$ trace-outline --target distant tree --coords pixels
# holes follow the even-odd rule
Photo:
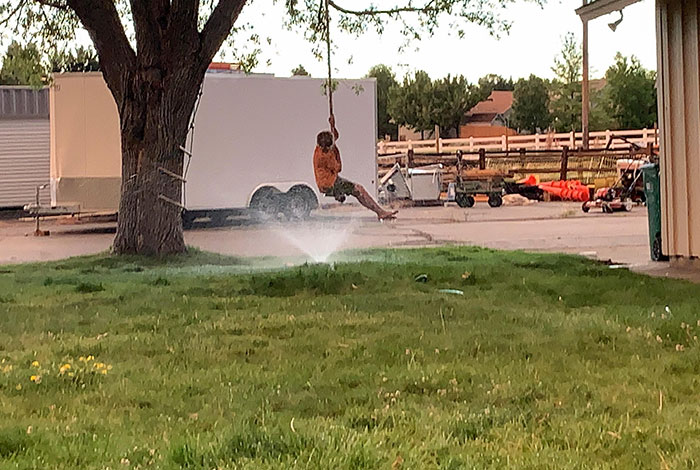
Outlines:
[[[421,133],[422,138],[425,131],[432,130],[435,124],[434,115],[433,84],[426,71],[418,71],[412,76],[406,76],[400,86],[396,86],[389,91],[388,113],[396,124],[409,127]]]
[[[54,53],[49,59],[49,70],[54,73],[71,72],[81,72],[100,71],[99,59],[96,52],[93,48],[80,46],[73,50],[65,50]]]
[[[293,77],[294,76],[310,76],[309,72],[306,70],[304,66],[300,64],[291,71]]]
[[[589,118],[589,127],[590,131],[602,131],[610,129],[619,129],[617,124],[610,111],[608,92],[609,87],[606,85],[604,88],[600,89],[591,88],[589,92],[590,105]]]
[[[2,61],[2,67],[0,70],[0,85],[26,85],[36,87],[40,87],[45,83],[47,76],[46,68],[42,62],[41,54],[34,43],[28,43],[25,47],[14,40],[8,47]]]
[[[433,110],[434,122],[439,125],[443,136],[447,136],[450,130],[455,130],[455,135],[459,137],[460,127],[467,112],[480,101],[480,94],[477,87],[469,84],[465,78],[461,75],[453,78],[448,75],[447,77],[433,82]]]
[[[606,94],[611,115],[619,129],[637,129],[653,127],[658,118],[657,111],[656,73],[645,69],[635,56],[628,58],[618,53],[615,58],[615,64],[608,69],[606,73],[607,87]]]
[[[488,74],[478,80],[478,91],[479,101],[485,100],[494,91],[513,91],[515,87],[515,84],[512,78],[506,79],[498,74]]]
[[[582,107],[581,92],[582,67],[583,59],[581,48],[573,34],[569,33],[565,36],[560,54],[555,58],[552,70],[556,76],[552,84],[552,100],[551,104],[554,128],[561,133],[581,129],[581,111]]]
[[[398,140],[398,126],[393,122],[388,112],[388,106],[390,90],[398,85],[393,72],[390,67],[381,64],[372,67],[368,72],[367,77],[375,78],[377,82],[377,138],[382,139],[388,134],[392,140]]]
[[[515,85],[514,96],[514,100],[511,119],[512,125],[524,132],[533,133],[547,129],[550,126],[552,118],[549,110],[550,104],[549,88],[546,81],[534,75],[530,75],[529,79],[520,79]]]

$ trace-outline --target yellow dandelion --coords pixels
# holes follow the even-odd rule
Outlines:
[[[87,362],[89,362],[95,359],[93,355],[89,355],[86,359]]]
[[[37,384],[41,383],[41,376],[39,375],[32,375],[30,378],[31,381]]]
[[[80,356],[79,359],[80,362],[85,362],[86,360],[85,356]]]
[[[104,363],[99,362],[94,364],[94,368],[98,369],[98,370],[106,368]]]
[[[17,384],[15,388],[15,389],[19,391],[20,390],[22,389],[22,385],[21,384]]]
[[[67,363],[63,365],[62,365],[59,370],[60,374],[64,374],[71,369],[71,364]]]
[[[107,373],[107,369],[103,369],[100,371],[102,375],[106,375]]]
[[[112,370],[113,366],[112,368],[112,365],[107,365],[107,370]]]
[[[39,362],[35,360],[31,364],[32,367],[39,368],[40,366]]]

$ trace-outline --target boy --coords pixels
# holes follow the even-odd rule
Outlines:
[[[393,219],[398,211],[386,211],[374,201],[364,187],[359,184],[349,181],[339,176],[342,169],[342,165],[339,151],[335,143],[339,136],[338,132],[335,126],[335,119],[332,114],[329,120],[332,131],[321,131],[317,137],[317,145],[314,152],[313,161],[315,177],[319,191],[328,196],[332,196],[342,203],[348,195],[354,196],[362,205],[375,213],[379,220]]]

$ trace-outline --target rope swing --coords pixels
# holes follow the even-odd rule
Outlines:
[[[329,107],[329,116],[334,116],[333,99],[332,67],[331,60],[331,48],[330,25],[329,0],[324,0],[325,8],[325,38],[327,49],[327,57],[328,77],[327,88]]]

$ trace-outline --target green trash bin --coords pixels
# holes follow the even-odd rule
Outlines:
[[[663,254],[662,250],[661,227],[661,202],[660,179],[659,167],[658,163],[643,165],[641,169],[643,173],[644,189],[648,214],[649,237],[651,258],[654,261],[663,261],[667,259]]]

